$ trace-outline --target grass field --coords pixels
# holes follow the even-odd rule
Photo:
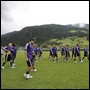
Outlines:
[[[80,63],[77,57],[77,63],[74,63],[72,58],[69,59],[69,62],[67,62],[60,60],[59,62],[55,63],[52,62],[52,60],[48,60],[48,56],[49,52],[43,52],[43,56],[41,61],[40,59],[39,62],[35,63],[35,66],[37,70],[37,72],[30,72],[30,73],[33,77],[33,78],[28,80],[24,77],[24,73],[25,73],[27,69],[27,65],[25,61],[24,53],[23,51],[19,51],[17,55],[17,57],[15,63],[16,64],[15,69],[11,69],[10,67],[10,63],[8,63],[5,65],[5,69],[3,71],[1,68],[1,89],[89,89],[89,62],[86,57],[85,60],[83,63]],[[58,52],[59,60],[60,58],[60,52]],[[80,56],[83,56],[83,52],[81,53],[82,55]],[[1,65],[3,61],[2,59],[1,63]]]
[[[49,42],[56,42],[57,44],[57,48],[60,49],[60,43],[63,43],[64,46],[68,44],[68,47],[71,48],[71,47],[76,45],[78,42],[80,46],[80,48],[84,48],[87,44],[89,48],[89,40],[88,42],[87,37],[83,37],[71,36],[73,37],[69,37],[65,39],[66,38],[60,39],[55,38],[50,40]],[[73,30],[72,30],[73,32],[75,31]],[[48,47],[50,47],[49,45]]]

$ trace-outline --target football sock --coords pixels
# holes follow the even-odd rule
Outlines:
[[[76,61],[76,59],[73,60]]]
[[[5,64],[5,62],[3,62],[2,66],[6,65]]]
[[[13,63],[14,62],[10,62],[10,66],[12,67]]]
[[[27,71],[26,74],[29,74],[29,71]]]

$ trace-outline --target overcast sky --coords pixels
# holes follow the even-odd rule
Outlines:
[[[14,31],[18,31],[25,27],[26,26],[31,26],[47,24],[60,24],[64,25],[69,24],[81,23],[85,23],[89,24],[89,1],[1,1],[1,34],[3,34]]]

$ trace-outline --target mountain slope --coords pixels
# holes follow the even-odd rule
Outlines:
[[[76,36],[81,37],[85,36],[89,37],[89,33],[88,35],[89,31],[89,29],[84,28],[74,27],[71,25],[63,25],[49,24],[51,25],[46,25],[36,26],[26,27],[19,31],[9,33],[8,35],[6,34],[1,36],[1,43],[4,47],[5,44],[6,46],[8,42],[14,42],[18,45],[20,46],[24,46],[29,40],[29,39],[33,37],[34,38],[36,39],[37,43],[42,43],[54,38],[61,39],[64,37],[65,38],[72,36]],[[78,32],[73,33],[69,32],[72,30],[76,30]],[[82,30],[86,32],[88,32],[88,33],[81,32],[80,30]]]

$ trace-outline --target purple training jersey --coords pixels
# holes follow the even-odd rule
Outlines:
[[[57,54],[57,49],[58,48],[54,47],[52,49],[53,54]]]
[[[84,54],[88,53],[87,48],[84,48]]]
[[[31,58],[32,60],[33,56],[33,53],[34,49],[32,45],[28,43],[28,46],[27,43],[25,48],[27,51],[27,58]]]
[[[11,53],[12,55],[14,51],[13,45],[12,47],[8,46],[7,46],[2,49],[6,52],[9,50]]]
[[[81,47],[77,46],[75,48],[75,53],[80,53],[80,48]]]

